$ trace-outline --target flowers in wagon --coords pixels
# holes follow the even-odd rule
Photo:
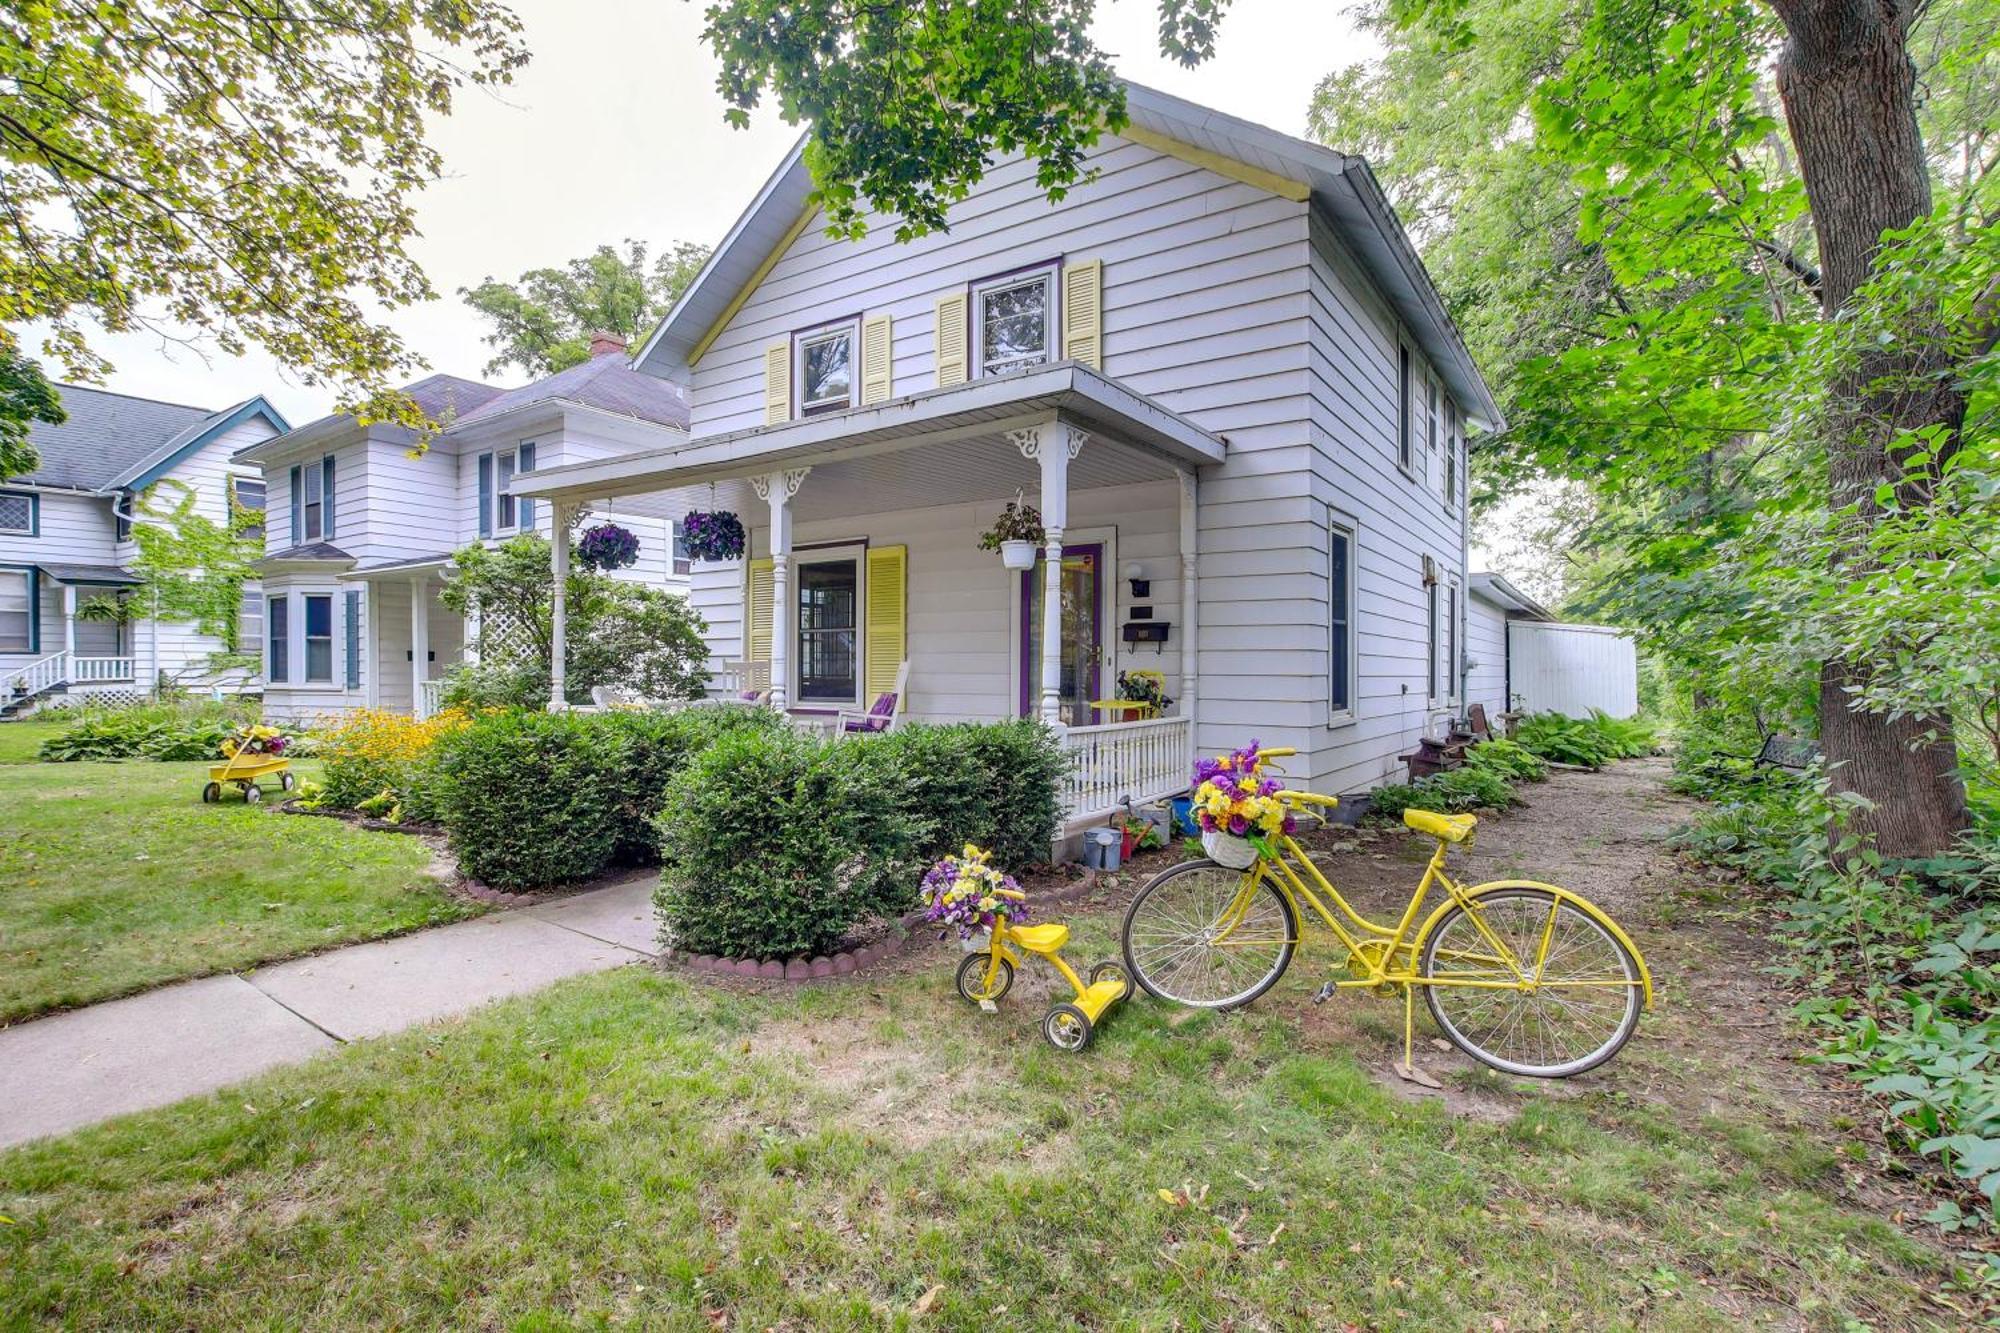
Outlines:
[[[262,754],[274,756],[282,755],[291,740],[277,728],[261,724],[244,724],[222,741],[221,752],[224,758],[233,758],[241,753]]]
[[[959,856],[946,856],[931,867],[922,881],[921,890],[928,903],[924,919],[943,926],[955,926],[962,939],[977,930],[992,929],[1000,912],[1016,923],[1026,918],[1026,903],[1001,896],[1001,891],[1020,892],[1018,882],[989,864],[989,852],[967,843]]]
[[[1273,778],[1261,776],[1263,763],[1256,740],[1248,746],[1223,755],[1198,761],[1194,770],[1193,813],[1204,832],[1255,838],[1294,833],[1297,820],[1276,794],[1283,786]]]

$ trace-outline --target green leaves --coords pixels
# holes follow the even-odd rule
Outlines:
[[[529,270],[513,284],[488,278],[477,287],[458,291],[465,303],[486,318],[493,330],[484,341],[499,351],[484,369],[494,375],[513,365],[538,378],[586,361],[593,333],[609,333],[632,343],[646,336],[708,260],[709,248],[681,241],[650,261],[646,243],[627,239],[623,254],[607,244],[561,267]]]
[[[459,85],[504,83],[527,58],[513,14],[491,0],[324,0],[309,7],[201,5],[187,0],[139,0],[114,5],[69,1],[10,7],[0,30],[0,187],[13,223],[0,231],[0,331],[45,320],[47,349],[74,377],[90,378],[106,368],[83,336],[88,321],[116,333],[142,327],[206,336],[230,354],[256,342],[311,383],[338,381],[366,415],[422,427],[421,413],[392,387],[417,361],[372,310],[429,299],[433,290],[404,247],[416,230],[411,198],[439,174],[440,160],[425,138],[427,117],[447,114]]]

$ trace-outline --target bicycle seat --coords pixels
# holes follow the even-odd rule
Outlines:
[[[1477,823],[1477,816],[1469,814],[1449,815],[1408,807],[1404,812],[1404,823],[1412,830],[1452,843],[1459,843],[1471,836]]]
[[[1069,928],[1064,924],[1053,923],[1009,928],[1009,936],[1027,950],[1039,954],[1052,954],[1059,951],[1069,939]]]

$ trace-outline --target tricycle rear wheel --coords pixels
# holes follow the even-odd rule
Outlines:
[[[1045,1039],[1056,1049],[1071,1053],[1082,1051],[1090,1042],[1093,1035],[1093,1025],[1082,1009],[1071,1003],[1059,1003],[1051,1008],[1043,1019],[1042,1029]]]

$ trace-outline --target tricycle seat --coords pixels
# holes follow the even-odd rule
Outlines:
[[[1012,940],[1028,951],[1039,954],[1053,954],[1059,952],[1067,942],[1070,932],[1067,925],[1052,923],[1020,927],[1010,927],[1008,934]]]

